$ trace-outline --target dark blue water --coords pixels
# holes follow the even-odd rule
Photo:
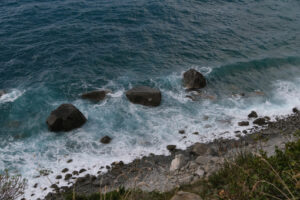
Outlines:
[[[38,181],[43,185],[50,184],[47,178],[34,179],[40,169],[51,169],[54,173],[49,176],[50,180],[64,167],[75,169],[90,166],[89,172],[96,172],[100,166],[119,160],[129,161],[135,157],[155,153],[166,153],[165,145],[173,143],[183,148],[196,141],[207,141],[221,137],[234,137],[234,131],[239,129],[237,122],[244,119],[253,108],[261,115],[274,115],[291,113],[291,108],[300,104],[300,2],[296,0],[278,1],[209,1],[191,0],[185,1],[141,0],[137,1],[115,0],[84,1],[80,0],[36,0],[0,0],[0,89],[5,89],[8,93],[0,98],[0,170],[7,168],[21,173],[33,183]],[[81,128],[66,134],[56,134],[48,132],[45,120],[51,111],[64,102],[74,103],[88,118],[87,123]],[[124,95],[125,91],[135,85],[146,85],[159,88],[163,94],[162,106],[156,108],[147,108],[129,103]],[[208,79],[208,85],[196,102],[190,100],[181,84],[182,73],[189,68],[195,68],[203,73]],[[105,101],[95,104],[84,101],[79,98],[80,93],[101,88],[113,90]],[[110,135],[113,139],[112,143],[105,146],[98,142],[103,135]],[[185,129],[188,137],[184,139],[177,133],[179,129]],[[67,165],[64,161],[71,158],[77,161]],[[195,131],[199,131],[198,137],[190,133]],[[241,97],[241,92],[247,96]],[[41,192],[38,188],[35,193]]]

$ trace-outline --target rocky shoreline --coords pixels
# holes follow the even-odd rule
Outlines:
[[[147,191],[168,191],[183,184],[191,183],[198,180],[199,178],[206,177],[215,171],[219,169],[220,165],[227,159],[233,158],[238,152],[245,151],[256,152],[261,149],[271,155],[274,151],[276,146],[282,148],[286,142],[295,140],[294,132],[300,129],[300,114],[297,109],[293,109],[293,114],[279,118],[279,117],[273,122],[268,121],[261,127],[255,126],[249,131],[247,135],[236,140],[232,139],[219,139],[206,144],[200,143],[196,143],[185,150],[176,149],[176,146],[169,146],[169,150],[171,151],[171,155],[166,156],[162,155],[151,155],[140,159],[136,159],[129,164],[125,164],[121,161],[112,163],[112,165],[107,167],[108,171],[105,173],[99,173],[98,175],[88,174],[83,177],[78,177],[79,173],[65,174],[76,179],[75,183],[69,187],[59,187],[54,184],[50,187],[54,190],[46,195],[45,200],[63,200],[62,193],[74,191],[79,194],[90,194],[101,191],[106,192],[117,189],[121,186],[128,188],[138,188]]]

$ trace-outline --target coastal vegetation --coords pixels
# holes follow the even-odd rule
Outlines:
[[[16,175],[12,176],[8,173],[8,171],[3,172],[5,173],[0,173],[0,199],[3,200],[14,200],[21,196],[24,192],[26,185],[26,180],[21,177],[20,175]]]

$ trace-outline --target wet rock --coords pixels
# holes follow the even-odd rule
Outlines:
[[[258,116],[256,112],[255,111],[251,111],[251,112],[248,116],[248,118],[257,118]]]
[[[202,155],[206,153],[208,148],[209,147],[205,144],[201,143],[195,143],[192,147],[190,153],[193,154],[198,155]]]
[[[193,132],[194,135],[199,135],[199,132]]]
[[[57,179],[61,179],[63,177],[61,175],[57,175],[56,178]]]
[[[299,111],[297,107],[295,107],[292,109],[293,113],[299,113]],[[0,95],[1,97],[1,93]]]
[[[174,151],[176,149],[176,145],[168,145],[167,148],[170,152]]]
[[[110,92],[105,90],[101,90],[99,91],[94,91],[82,94],[81,97],[82,99],[86,99],[91,101],[94,102],[98,102],[104,99],[105,99],[107,93],[108,93]]]
[[[110,143],[112,139],[108,136],[103,136],[105,137],[101,138],[100,142],[104,144],[106,144]]]
[[[55,189],[56,190],[60,189],[59,188],[56,184],[53,184],[49,187]]]
[[[81,169],[80,168],[79,173],[82,173],[86,171],[86,169]]]
[[[172,161],[170,167],[170,171],[172,171],[170,172],[175,171],[179,169],[183,166],[185,162],[184,161],[184,156],[181,154],[177,155],[176,155],[174,159]]]
[[[199,72],[194,69],[191,69],[187,71],[183,74],[183,84],[185,88],[190,89],[197,89],[204,88],[206,85],[206,80],[204,76]]]
[[[69,163],[70,163],[74,160],[70,159],[66,162]]]
[[[261,126],[266,124],[266,122],[265,118],[259,118],[255,120],[254,119],[253,124],[257,124],[257,125]]]
[[[135,104],[139,104],[147,106],[159,106],[161,102],[161,94],[160,90],[153,88],[152,88],[145,86],[139,86],[131,89],[126,92],[126,96],[129,100],[131,102]]]
[[[59,131],[70,131],[76,128],[80,127],[86,122],[86,118],[85,117],[76,107],[71,104],[61,104],[56,110],[52,111],[46,122],[50,131],[58,132]]]
[[[270,121],[272,119],[268,116],[266,116],[264,117],[266,121]]]
[[[33,188],[37,188],[38,184],[39,183],[35,183],[33,187]]]
[[[247,130],[243,130],[242,133],[247,134]]]
[[[64,180],[69,180],[72,176],[72,174],[68,173],[67,175],[66,173]]]
[[[77,171],[73,171],[72,174],[75,175],[79,175],[79,172]]]
[[[178,133],[183,134],[185,133],[185,130],[179,130]]]
[[[5,91],[4,90],[0,90],[0,97],[5,94]]]
[[[171,200],[201,200],[201,198],[197,195],[192,193],[180,191],[172,197]]]
[[[249,122],[247,121],[242,121],[237,123],[239,124],[237,125],[242,126],[249,126]]]
[[[62,173],[65,173],[70,170],[68,168],[64,168],[62,171]]]

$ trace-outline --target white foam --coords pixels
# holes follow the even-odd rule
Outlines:
[[[13,102],[17,99],[24,94],[25,91],[21,91],[17,89],[13,89],[8,93],[6,93],[0,97],[0,104],[3,103],[9,102]]]
[[[270,97],[257,97],[252,98],[228,96],[214,101],[204,99],[194,102],[185,97],[186,93],[182,88],[179,74],[173,74],[161,80],[153,80],[162,91],[163,95],[162,106],[151,108],[129,103],[125,98],[120,98],[125,94],[123,89],[113,92],[106,101],[96,104],[87,104],[80,100],[73,102],[89,119],[86,125],[81,128],[62,136],[55,136],[51,133],[47,132],[42,133],[27,145],[32,145],[24,150],[24,146],[21,142],[6,146],[2,151],[6,153],[13,148],[18,152],[18,156],[7,156],[6,159],[19,160],[25,160],[22,165],[24,176],[29,179],[29,187],[26,191],[25,197],[31,199],[30,195],[34,193],[36,198],[42,198],[50,191],[49,186],[57,181],[55,178],[63,168],[69,168],[70,172],[84,168],[89,170],[81,175],[88,173],[96,174],[101,166],[109,165],[114,161],[122,160],[127,163],[138,157],[152,153],[159,154],[169,154],[165,147],[170,144],[174,144],[183,149],[196,142],[208,142],[218,138],[236,138],[235,131],[243,129],[237,125],[239,121],[248,120],[247,116],[252,110],[256,110],[260,116],[270,116],[273,120],[277,114],[291,114],[291,108],[300,104],[299,93],[300,80],[284,81],[275,81],[272,86],[273,91]],[[54,172],[47,177],[32,178],[38,174],[39,168],[50,169]],[[100,144],[99,139],[106,134],[113,137],[112,143],[106,145]],[[30,150],[39,150],[38,144],[44,144],[46,140],[48,149],[33,155]],[[69,184],[61,179],[58,185],[63,186]],[[176,85],[172,88],[163,88],[162,85]],[[185,135],[177,134],[181,129],[185,130]],[[35,183],[39,183],[38,188],[31,188]],[[72,157],[73,162],[67,163],[65,162]],[[200,132],[195,136],[193,132]],[[43,191],[44,186],[49,189]],[[0,168],[4,165],[0,163]]]

